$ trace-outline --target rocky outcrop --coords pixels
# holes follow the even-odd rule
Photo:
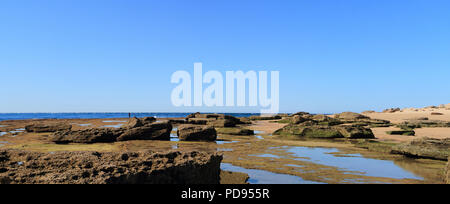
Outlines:
[[[308,121],[309,119],[305,117],[298,115],[293,115],[295,116],[291,117],[291,123],[294,124],[298,124]]]
[[[129,128],[135,128],[140,127],[144,125],[142,121],[139,119],[135,117],[133,118],[132,118],[128,121],[127,126]]]
[[[409,120],[399,124],[399,127],[403,126],[404,127],[416,128],[433,127],[450,127],[450,122],[437,120],[423,120],[426,118],[422,118],[422,120],[418,119]]]
[[[249,119],[252,120],[256,121],[259,120],[278,120],[282,119],[282,117],[278,115],[274,115],[276,116],[250,116]]]
[[[120,128],[116,129],[104,128],[96,128],[83,130],[73,131],[60,131],[55,133],[50,137],[50,141],[54,142],[58,144],[79,143],[85,143],[89,144],[94,143],[106,143],[119,141],[136,140],[170,140],[170,133],[172,130],[172,124],[165,122],[163,123],[155,123],[145,124],[145,126],[140,126],[133,128]]]
[[[222,159],[221,155],[208,153],[196,152],[189,152],[185,153],[177,152],[158,153],[150,152],[133,152],[111,153],[85,152],[65,152],[47,153],[29,152],[14,150],[0,150],[0,184],[219,184],[220,180],[220,164]]]
[[[81,130],[75,131],[60,131],[55,133],[50,137],[50,141],[58,144],[79,143],[84,143],[88,144],[97,143],[106,143],[115,142],[120,135],[125,131],[122,129],[97,128],[92,129]]]
[[[170,134],[173,128],[171,124],[167,122],[165,123],[155,123],[140,127],[124,130],[123,134],[120,135],[117,139],[117,141],[140,140],[170,140]]]
[[[390,135],[396,135],[411,136],[415,136],[415,131],[413,130],[396,130],[394,131],[387,131],[386,133]]]
[[[56,123],[52,124],[37,124],[27,125],[24,129],[28,132],[41,133],[48,132],[67,131],[72,129],[72,125],[67,124],[63,123]]]
[[[389,126],[390,122],[388,121],[372,119],[366,116],[357,113],[347,112],[336,114],[334,118],[322,114],[314,115],[304,112],[300,112],[293,115],[290,119],[290,124],[276,131],[273,135],[278,135],[287,138],[338,138],[361,139],[371,139],[375,138],[374,133],[368,128],[375,126]]]
[[[235,135],[244,135],[242,136],[254,135],[254,131],[252,130],[247,129],[243,128],[216,128],[216,130],[218,134]]]
[[[189,115],[186,119],[186,123],[198,125],[206,125],[216,127],[234,127],[239,124],[248,124],[248,122],[246,121],[241,121],[241,119],[232,116],[221,114],[207,114],[196,113]]]
[[[142,119],[135,117],[129,120],[126,126],[128,128],[135,128],[140,127],[151,124],[152,123],[156,121],[156,118],[152,117],[150,117],[140,118]]]
[[[228,119],[216,119],[218,120],[214,120],[208,121],[206,125],[214,127],[234,127],[236,126],[236,122],[232,120]]]
[[[405,144],[401,144],[393,147],[392,153],[396,154],[400,154],[411,157],[418,158],[426,158],[440,160],[447,160],[450,155],[450,138],[444,139],[420,138]]]
[[[291,124],[275,132],[274,135],[278,135],[286,137],[301,138],[325,138],[329,139],[336,138],[344,138],[344,137],[338,130],[331,127],[325,126],[313,125],[309,126],[293,125]]]
[[[145,117],[141,119],[141,120],[144,125],[155,122],[157,121],[155,117]]]
[[[330,139],[335,138],[364,139],[371,139],[375,138],[374,134],[370,129],[358,126],[330,126],[305,124],[301,125],[296,125],[292,124],[284,127],[284,128],[278,130],[273,134],[285,137],[304,138],[325,138]]]
[[[187,121],[183,119],[175,120],[177,119],[170,119],[168,122],[172,124],[186,124]]]
[[[335,118],[339,119],[348,120],[355,120],[366,119],[370,119],[370,118],[361,114],[352,112],[342,112],[344,113],[337,114],[336,113]]]
[[[345,138],[354,139],[374,139],[375,137],[371,129],[359,126],[348,126],[342,125],[344,126],[337,126],[333,127],[336,128]]]
[[[293,114],[290,116],[294,116],[299,115],[299,116],[312,115],[310,113],[306,112],[298,112]]]
[[[189,125],[182,125],[178,127],[177,133],[180,140],[181,141],[215,141],[217,138],[217,133],[214,127],[209,126]]]

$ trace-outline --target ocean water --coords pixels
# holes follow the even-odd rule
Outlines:
[[[115,118],[128,118],[128,113],[0,113],[0,121],[9,120],[15,120],[36,119],[92,119]],[[181,118],[187,116],[192,113],[131,113],[132,117],[146,117],[167,118]],[[255,115],[259,115],[259,113],[227,113],[225,114],[237,117],[247,117]]]

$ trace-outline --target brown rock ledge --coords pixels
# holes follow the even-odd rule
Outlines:
[[[47,153],[31,152],[15,150],[0,150],[0,184],[219,184],[220,180],[220,164],[222,160],[222,156],[215,153],[191,152],[182,153],[178,152],[154,153],[156,152],[132,152],[110,153],[88,152],[65,152]]]

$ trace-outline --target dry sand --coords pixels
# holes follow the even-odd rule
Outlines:
[[[393,135],[389,135],[386,133],[387,131],[400,130],[400,128],[393,127],[390,127],[386,128],[372,128],[372,130],[375,136],[378,140],[385,141],[407,142],[418,138],[428,137],[429,138],[434,138],[439,139],[450,138],[450,128],[423,128],[415,129],[416,135],[417,136],[411,136]]]
[[[393,123],[400,123],[409,120],[426,117],[430,120],[450,121],[450,110],[444,109],[418,109],[418,111],[408,110],[403,110],[402,112],[388,113],[371,113],[363,114],[374,119],[382,119],[391,121]],[[432,115],[432,113],[441,113],[444,115]]]
[[[401,123],[410,120],[421,118],[427,118],[430,120],[437,120],[450,122],[450,109],[446,108],[423,108],[417,109],[413,108],[405,109],[399,112],[391,113],[365,113],[365,115],[374,119],[379,119],[388,120],[395,124]],[[404,142],[413,140],[417,138],[425,137],[441,139],[446,138],[450,138],[450,128],[423,128],[415,129],[416,136],[389,135],[385,132],[395,130],[401,130],[398,128],[391,127],[387,128],[374,128],[372,129],[377,139],[385,141],[389,141]],[[431,113],[440,113],[444,115],[434,115]]]
[[[254,124],[252,126],[251,124],[251,129],[258,131],[262,131],[266,134],[272,134],[277,130],[282,128],[288,124],[284,124],[278,123],[274,121],[257,121],[252,123]]]

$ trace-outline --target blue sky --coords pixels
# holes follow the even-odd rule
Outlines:
[[[254,0],[176,0],[63,0],[1,0],[0,5],[0,112],[181,112],[197,110],[215,112],[256,112],[260,109],[246,108],[176,108],[171,105],[170,94],[175,85],[170,83],[170,76],[177,70],[193,71],[193,62],[202,62],[204,71],[213,70],[225,71],[230,70],[280,70],[280,108],[281,112],[307,111],[317,113],[328,113],[346,111],[380,110],[385,108],[436,105],[450,102],[450,0],[282,0],[278,1]]]

